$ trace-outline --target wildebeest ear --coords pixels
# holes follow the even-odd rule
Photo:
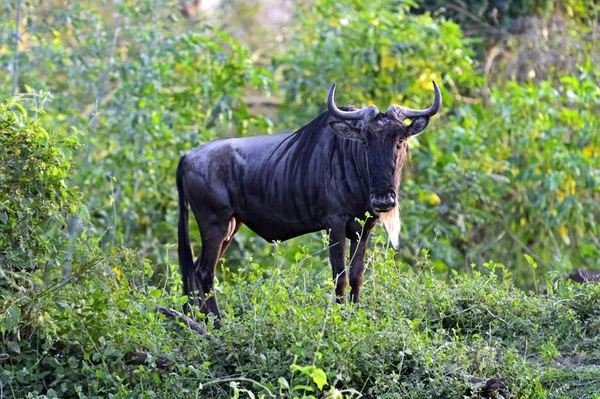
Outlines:
[[[415,136],[423,132],[427,126],[429,122],[429,117],[420,117],[412,121],[412,123],[408,126],[407,131],[407,136],[410,137]]]
[[[362,130],[352,126],[344,122],[333,121],[329,124],[335,134],[339,136],[344,138],[355,139],[359,139],[362,138],[360,134]]]

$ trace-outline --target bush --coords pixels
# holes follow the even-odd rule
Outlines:
[[[435,237],[434,230],[439,236],[431,252],[433,262],[440,271],[463,266],[466,271],[471,263],[480,264],[490,259],[498,259],[509,265],[518,285],[532,287],[535,283],[535,270],[531,269],[522,254],[531,255],[539,265],[538,276],[553,271],[565,275],[575,267],[597,268],[600,248],[595,238],[599,219],[600,179],[597,167],[600,157],[598,136],[592,133],[600,128],[600,123],[594,112],[600,102],[600,91],[594,77],[600,73],[592,68],[576,76],[564,76],[560,85],[548,83],[520,85],[510,84],[504,89],[494,90],[488,100],[481,104],[461,108],[443,124],[433,124],[430,134],[421,136],[413,153],[414,169],[402,186],[408,195],[402,204],[406,230],[404,259],[408,259]]]
[[[438,0],[417,0],[420,10],[426,10],[430,12],[442,12],[461,24],[464,29],[478,36],[502,36],[508,31],[514,32],[519,30],[519,26],[525,18],[537,15],[545,16],[551,13],[568,15],[569,17],[588,22],[593,21],[596,17],[594,5],[582,0],[567,0],[563,1],[549,0],[539,0],[535,1],[523,0],[510,1],[504,0],[457,2],[450,3]]]
[[[97,361],[98,353],[90,351],[102,337],[118,331],[117,336],[124,340],[125,315],[113,311],[118,300],[129,300],[127,281],[143,283],[150,270],[146,262],[144,268],[134,266],[141,263],[137,254],[125,249],[100,247],[98,237],[85,231],[76,239],[65,227],[76,216],[86,228],[89,222],[88,210],[77,188],[70,186],[68,180],[73,170],[73,159],[79,147],[76,135],[45,128],[38,117],[46,113],[41,106],[50,99],[46,93],[31,93],[0,105],[0,261],[2,265],[0,285],[0,347],[3,355],[0,359],[0,390],[17,398],[33,393],[52,391],[75,394],[77,387],[71,384],[92,377],[80,363],[85,360]],[[21,103],[31,104],[29,112]],[[117,320],[121,326],[115,331]]]
[[[0,332],[10,336],[19,332],[21,318],[27,319],[31,310],[27,303],[40,286],[52,285],[54,281],[48,280],[49,271],[62,267],[67,258],[64,254],[68,246],[68,237],[65,230],[69,217],[86,212],[80,200],[80,194],[67,186],[66,181],[73,170],[71,151],[78,146],[76,137],[56,133],[44,129],[37,116],[44,113],[43,108],[32,108],[32,117],[15,99],[6,103],[0,104],[0,265],[0,296],[1,310]],[[49,98],[44,93],[31,93],[26,97],[38,104]]]
[[[49,241],[56,235],[55,228],[65,228],[68,217],[77,212],[81,206],[80,196],[77,192],[68,189],[66,182],[74,168],[71,151],[78,147],[77,137],[58,134],[45,131],[36,115],[45,113],[43,109],[33,109],[34,117],[30,117],[25,109],[15,100],[0,105],[0,262],[4,266],[3,270],[34,270],[42,268],[64,248],[51,245]],[[44,101],[46,94],[31,93],[27,98]]]

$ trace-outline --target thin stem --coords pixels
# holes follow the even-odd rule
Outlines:
[[[119,32],[121,19],[120,14],[117,13],[115,17],[115,26],[111,45],[107,59],[107,63],[98,91],[96,101],[96,111],[93,116],[91,123],[87,149],[85,156],[84,163],[87,167],[89,160],[91,154],[92,140],[92,133],[96,126],[98,118],[96,114],[101,104],[106,89],[106,85],[110,71],[112,67],[115,50]]]
[[[19,25],[21,17],[21,0],[17,0],[16,17],[16,23],[14,37],[14,47],[13,64],[12,68],[13,76],[12,89],[11,96],[14,97],[16,93],[18,77],[18,46],[20,39],[19,29]]]
[[[274,398],[276,397],[269,388],[257,381],[249,378],[243,377],[237,377],[233,378],[227,378],[215,379],[205,383],[202,383],[203,388],[204,387],[213,385],[228,382],[233,382],[240,381],[249,382],[257,385],[267,391],[267,392],[270,396]]]
[[[335,296],[334,294],[334,298],[331,302],[330,300],[326,309],[325,316],[323,322],[316,349],[313,359],[313,366],[316,366],[317,359],[320,348],[324,335],[324,331],[326,327],[326,325],[333,300],[335,300]],[[337,277],[335,283],[337,286]]]
[[[113,36],[110,50],[107,59],[107,65],[104,72],[97,95],[96,102],[95,112],[91,115],[91,119],[89,127],[89,134],[86,152],[84,159],[84,163],[86,167],[88,166],[91,153],[92,143],[92,133],[97,124],[97,115],[100,104],[105,93],[108,76],[113,63],[114,54],[119,31],[120,29],[120,14],[117,13],[115,19],[115,28],[113,32]],[[67,257],[67,261],[64,273],[66,276],[70,272],[72,253],[74,249],[74,240],[79,228],[80,219],[74,216],[69,234],[69,245]]]

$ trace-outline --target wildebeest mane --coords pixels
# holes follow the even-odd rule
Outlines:
[[[270,155],[270,159],[277,157],[274,163],[270,163],[270,170],[265,174],[270,177],[282,160],[287,158],[286,168],[285,173],[292,179],[296,178],[299,172],[307,170],[311,158],[322,135],[326,133],[322,132],[329,127],[327,123],[331,116],[329,112],[325,111],[306,125],[302,127],[292,134],[278,145]],[[329,159],[332,159],[338,147],[338,137],[332,133],[332,141],[329,150]],[[354,110],[354,107],[339,107],[343,110]]]

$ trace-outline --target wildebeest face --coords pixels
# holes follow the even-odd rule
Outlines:
[[[441,93],[436,83],[432,81],[434,90],[434,100],[432,106],[422,110],[412,109],[397,105],[391,105],[385,113],[380,113],[376,106],[369,106],[359,110],[341,110],[335,104],[334,100],[336,84],[333,84],[329,92],[327,103],[329,113],[338,120],[332,121],[330,125],[334,133],[345,138],[359,140],[366,146],[368,171],[370,178],[370,200],[373,210],[378,213],[383,213],[389,211],[397,206],[397,194],[403,165],[408,152],[407,139],[412,136],[418,135],[427,127],[430,118],[439,111],[441,104]],[[357,128],[343,120],[363,120],[362,128]],[[408,126],[403,123],[408,119],[412,121]]]
[[[370,200],[373,210],[378,213],[388,212],[397,206],[397,192],[399,187],[403,165],[408,155],[408,138],[422,132],[428,124],[429,118],[425,117],[418,118],[408,125],[389,117],[385,114],[381,113],[363,125],[362,129],[353,126],[345,122],[333,121],[330,125],[334,133],[343,138],[358,140],[362,142],[366,149],[368,170],[370,181]]]

